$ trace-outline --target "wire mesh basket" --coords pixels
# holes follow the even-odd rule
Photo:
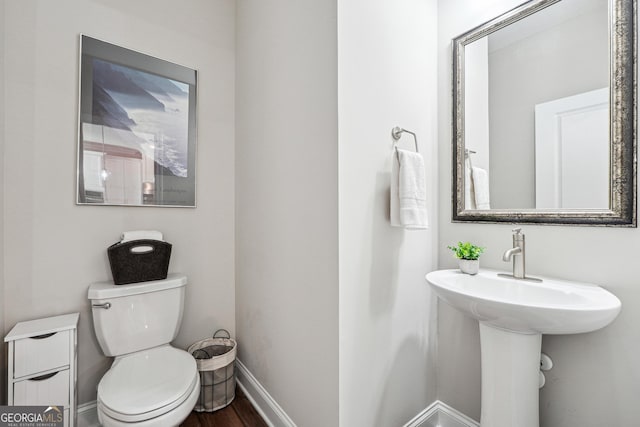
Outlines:
[[[187,351],[195,357],[200,377],[201,384],[200,395],[194,409],[198,412],[212,412],[225,407],[231,403],[235,397],[236,378],[235,373],[235,362],[237,350],[237,342],[231,338],[229,332],[224,329],[219,329],[214,333],[212,338],[205,339],[192,344]],[[219,337],[218,333],[225,333],[227,337]]]

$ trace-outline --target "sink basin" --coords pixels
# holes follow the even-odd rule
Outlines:
[[[455,308],[479,321],[481,352],[481,427],[539,427],[539,394],[540,358],[542,334],[569,334],[590,332],[604,327],[613,321],[621,310],[621,302],[616,296],[596,285],[545,278],[540,281],[518,280],[497,271],[483,269],[476,275],[463,274],[458,270],[441,270],[428,273],[426,279],[441,299]]]
[[[441,299],[466,314],[484,323],[494,327],[521,333],[568,334],[590,332],[604,327],[613,321],[621,310],[621,302],[615,295],[596,285],[545,278],[540,282],[522,280],[501,276],[499,271],[482,269],[477,275],[464,274],[457,270],[442,270],[429,273],[426,278]]]

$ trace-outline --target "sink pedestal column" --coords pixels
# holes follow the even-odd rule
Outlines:
[[[539,427],[539,380],[541,345],[541,334],[524,334],[498,329],[480,322],[481,352],[481,381],[482,385],[481,404],[481,427]]]

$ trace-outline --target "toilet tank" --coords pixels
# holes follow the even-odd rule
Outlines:
[[[117,356],[150,348],[169,343],[175,338],[179,330],[182,319],[187,276],[179,274],[170,274],[166,279],[125,285],[115,285],[111,282],[101,282],[90,285],[87,296],[91,302],[94,328],[98,341],[105,356]]]

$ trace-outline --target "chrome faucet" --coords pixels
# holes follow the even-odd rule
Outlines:
[[[510,249],[504,252],[503,257],[503,261],[508,262],[512,260],[513,262],[513,277],[519,279],[525,279],[525,237],[520,228],[516,228],[511,231],[513,231],[513,248]]]

